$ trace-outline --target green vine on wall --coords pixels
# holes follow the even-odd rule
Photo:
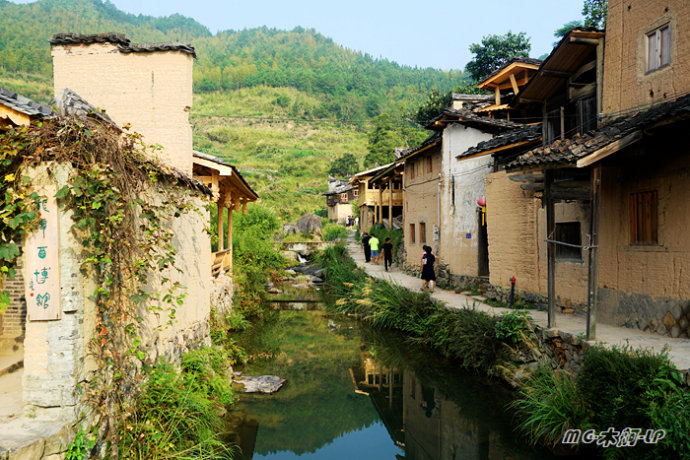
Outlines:
[[[175,268],[176,250],[169,221],[187,212],[197,211],[191,198],[189,179],[165,169],[150,159],[152,153],[139,136],[90,119],[55,118],[28,128],[14,129],[0,135],[0,157],[3,194],[5,198],[0,216],[0,275],[12,277],[19,255],[22,241],[36,226],[37,216],[35,204],[38,196],[30,191],[30,181],[26,174],[27,168],[49,161],[72,166],[68,182],[56,195],[60,207],[72,213],[72,233],[82,246],[80,270],[97,285],[91,297],[96,306],[95,336],[89,349],[98,370],[85,393],[86,401],[100,413],[98,440],[109,441],[111,459],[119,458],[119,431],[133,412],[132,402],[142,383],[141,367],[149,362],[142,344],[143,313],[147,310],[159,315],[168,312],[167,324],[173,324],[176,310],[184,301],[184,287],[165,276]],[[154,272],[160,272],[159,286],[150,286],[149,279]],[[3,292],[0,308],[7,308],[9,297]],[[176,187],[182,181],[185,188]]]

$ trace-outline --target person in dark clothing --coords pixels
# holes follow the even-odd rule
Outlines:
[[[425,245],[423,248],[425,252],[422,257],[421,266],[421,277],[423,281],[422,288],[421,287],[422,292],[428,285],[430,292],[433,292],[436,278],[434,268],[435,257],[432,253],[432,247]]]
[[[381,247],[383,252],[384,258],[384,263],[385,271],[388,271],[388,266],[392,267],[392,252],[393,246],[391,242],[391,238],[386,238],[385,243]]]
[[[370,236],[365,232],[361,241],[361,245],[364,251],[365,259],[365,263],[369,263],[371,259],[371,249],[369,245],[369,242]]]

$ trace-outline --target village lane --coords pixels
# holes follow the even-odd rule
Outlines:
[[[677,368],[684,371],[687,377],[690,367],[690,339],[673,338],[645,332],[640,330],[597,323],[596,338],[596,343],[606,346],[623,346],[627,344],[635,348],[648,348],[660,353],[665,346],[670,347],[669,357]],[[395,266],[386,273],[383,264],[375,265],[365,262],[363,251],[351,233],[348,243],[348,252],[358,265],[371,277],[388,281],[412,290],[419,290],[421,286],[421,280],[402,272],[399,267]],[[511,309],[490,306],[473,297],[437,288],[431,297],[436,300],[442,302],[448,309],[472,308],[495,315],[511,311]],[[573,335],[584,334],[586,327],[586,319],[584,315],[572,314],[563,314],[556,312],[556,330]],[[547,311],[528,310],[535,324],[545,329],[547,328]]]

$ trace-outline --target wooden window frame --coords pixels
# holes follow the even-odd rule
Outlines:
[[[425,222],[420,222],[419,225],[419,242],[424,245],[427,241],[426,240],[426,226]]]
[[[411,244],[415,244],[415,231],[416,231],[414,222],[413,224],[412,222],[410,225],[409,223],[410,235],[410,242]]]
[[[410,162],[410,179],[414,179],[415,177],[415,162],[416,161],[412,160]]]
[[[582,228],[581,222],[577,221],[572,221],[568,222],[559,222],[555,223],[555,230],[554,234],[556,240],[566,243],[578,245],[578,246],[582,244],[581,228]],[[582,249],[563,245],[556,245],[556,252],[555,256],[557,261],[583,262]],[[568,238],[569,234],[573,238]]]
[[[668,66],[671,64],[671,27],[670,23],[666,23],[645,34],[645,73],[650,73]],[[652,49],[652,43],[656,43],[656,49]],[[663,31],[667,31],[666,35]]]
[[[658,231],[658,190],[650,190],[652,191],[632,192],[629,197],[630,242],[630,246],[651,246],[659,244]]]
[[[432,156],[430,155],[426,157],[426,161],[427,165],[426,170],[427,173],[432,173],[433,171],[433,163]]]

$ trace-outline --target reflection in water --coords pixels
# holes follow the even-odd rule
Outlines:
[[[245,460],[262,458],[281,459],[388,459],[430,460],[443,459],[509,459],[550,458],[547,452],[535,452],[514,437],[510,420],[503,409],[511,393],[485,379],[457,370],[452,361],[444,360],[425,348],[407,343],[394,334],[368,330],[344,318],[336,318],[319,311],[280,311],[279,318],[282,341],[276,359],[254,363],[243,370],[246,374],[276,374],[288,379],[286,386],[274,395],[244,395],[234,416],[244,420],[237,432]]]

